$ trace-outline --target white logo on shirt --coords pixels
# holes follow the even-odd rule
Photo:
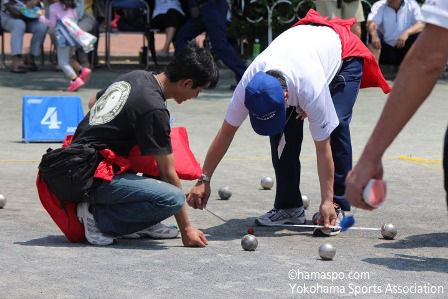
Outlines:
[[[108,123],[112,120],[119,114],[127,100],[131,90],[131,85],[127,82],[123,81],[119,81],[114,83],[108,87],[104,94],[98,99],[92,108],[90,112],[89,125],[96,125]]]

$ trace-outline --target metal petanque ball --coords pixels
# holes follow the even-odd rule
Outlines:
[[[255,251],[258,245],[258,242],[255,236],[251,234],[247,234],[242,238],[241,243],[242,248],[246,251]]]
[[[218,192],[219,198],[223,200],[227,200],[232,196],[232,192],[229,186],[224,186],[220,188],[219,188]]]
[[[329,243],[325,243],[319,247],[319,253],[320,257],[324,260],[332,260],[336,253],[336,248],[335,250],[334,246]]]
[[[274,182],[273,178],[268,176],[264,176],[261,180],[261,184],[262,188],[268,190],[272,188],[274,184]]]
[[[304,209],[308,209],[309,205],[310,205],[310,201],[308,197],[306,195],[302,195],[302,200]]]
[[[312,220],[313,224],[316,225],[318,224],[318,220],[322,217],[321,216],[320,212],[317,212],[313,215]]]
[[[0,194],[0,209],[4,207],[6,204],[6,199],[4,195]]]
[[[389,223],[390,224],[384,224],[381,228],[381,233],[384,238],[390,240],[394,239],[394,238],[397,234],[397,230],[395,226],[394,225]]]

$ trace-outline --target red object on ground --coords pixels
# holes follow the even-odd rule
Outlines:
[[[78,219],[76,213],[76,204],[71,202],[65,202],[64,205],[65,210],[60,206],[60,202],[40,177],[40,174],[38,173],[36,184],[37,186],[39,197],[43,206],[50,216],[67,238],[71,242],[85,242],[86,240],[84,231],[84,227]]]
[[[247,230],[248,234],[252,234],[253,236],[254,232],[254,229],[252,228],[248,228],[248,232]]]

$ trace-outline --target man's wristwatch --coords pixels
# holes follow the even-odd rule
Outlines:
[[[211,178],[212,177],[205,176],[207,175],[203,174],[198,178],[198,181],[203,182],[203,181],[208,182],[210,182]]]

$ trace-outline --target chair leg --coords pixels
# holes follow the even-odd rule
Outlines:
[[[4,34],[2,34],[1,49],[1,54],[2,68],[7,68],[5,61],[6,60],[5,55],[6,57],[4,46]]]
[[[106,54],[105,52],[106,63],[108,70],[112,70],[110,60],[110,37],[111,39],[110,32],[111,28],[110,24],[111,20],[112,9],[111,5],[106,4],[106,40],[105,38],[106,46]]]
[[[147,35],[149,47],[153,61],[155,66],[156,72],[159,72],[159,68],[158,64],[157,59],[155,48],[155,35],[153,31],[149,31],[148,35]]]
[[[45,62],[45,55],[43,43],[42,42],[41,49],[41,67],[43,67]]]

